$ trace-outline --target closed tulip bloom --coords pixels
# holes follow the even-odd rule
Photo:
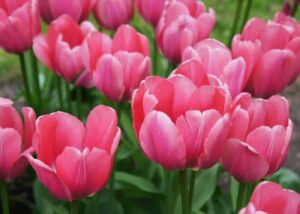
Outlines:
[[[37,4],[35,0],[0,0],[0,47],[6,51],[10,53],[20,54],[24,52],[32,46],[32,41],[34,36],[40,33],[40,17]]]
[[[207,13],[204,5],[201,1],[187,0],[179,0],[177,1],[172,1],[168,2],[165,8],[162,16],[157,26],[156,31],[156,38],[159,48],[165,57],[175,63],[179,63],[181,60],[181,55],[183,51],[186,47],[191,46],[204,39],[208,37],[212,30],[215,23],[215,12],[211,9]]]
[[[45,22],[50,23],[54,20],[60,16],[65,14],[68,15],[78,22],[80,22],[87,19],[94,3],[94,0],[71,0],[73,1],[67,0],[38,0],[41,15]]]
[[[247,69],[246,73],[251,75],[250,76],[246,89],[254,95],[267,98],[282,91],[296,79],[300,71],[300,26],[294,18],[287,16],[282,13],[278,13],[271,21],[266,22],[258,18],[254,18],[248,21],[243,30],[242,34],[234,37],[232,44],[232,52],[234,57],[238,57],[242,56],[245,60],[247,65]]]
[[[267,100],[259,99],[253,99],[250,94],[242,93],[237,97],[233,103],[231,117],[232,129],[223,151],[221,162],[225,170],[227,171],[239,181],[242,182],[252,183],[271,175],[279,169],[283,164],[286,158],[292,133],[293,126],[292,122],[289,118],[289,105],[287,100],[283,97],[276,95],[273,96]]]
[[[111,54],[105,54],[100,57],[97,63],[96,69],[93,73],[94,82],[99,91],[100,91],[111,100],[117,102],[124,100],[130,100],[134,89],[138,87],[141,81],[149,75],[151,70],[151,63],[149,55],[149,44],[147,38],[137,32],[133,28],[128,25],[123,25],[118,28],[112,42],[112,50]],[[90,57],[94,57],[91,54]]]
[[[38,177],[41,182],[55,198],[70,201],[93,195],[103,188],[109,178],[111,172],[115,154],[120,138],[121,132],[117,125],[117,116],[114,110],[105,106],[101,105],[94,108],[88,116],[86,126],[80,121],[73,116],[63,112],[58,112],[42,116],[37,120],[36,131],[33,144],[37,157],[36,159],[30,155],[26,155],[30,163],[36,172]]]
[[[102,27],[109,29],[117,29],[120,25],[129,23],[131,20],[133,16],[134,12],[134,0],[121,0],[123,1],[117,0],[96,0],[96,3],[94,7],[94,13],[97,20]]]
[[[23,122],[18,112],[14,109],[13,104],[11,100],[0,97],[0,158],[0,180],[6,181],[10,181],[21,175],[27,167],[28,162],[25,156],[29,153],[33,153],[32,144],[32,138],[35,128],[35,120],[36,118],[34,110],[28,107],[22,108],[24,120]]]
[[[232,96],[234,97],[240,93],[244,88],[250,75],[246,73],[246,65],[245,60],[241,57],[235,58],[237,59],[232,59],[231,52],[224,44],[216,40],[212,39],[206,39],[196,44],[192,47],[190,46],[185,49],[182,56],[183,61],[190,59],[197,59],[201,64],[203,68],[207,74],[214,75],[227,84]]]
[[[261,183],[257,186],[252,194],[250,201],[246,207],[239,211],[239,214],[296,214],[300,213],[300,195],[293,191],[288,189],[284,189],[279,185],[273,182],[266,181]]]
[[[223,146],[229,130],[229,117],[227,113],[230,102],[230,97],[229,93],[221,87],[215,86],[209,84],[209,77],[204,73],[195,76],[195,70],[187,70],[192,68],[192,65],[184,64],[180,68],[179,74],[173,74],[167,79],[156,76],[147,78],[133,94],[132,103],[133,124],[136,135],[139,140],[140,146],[145,155],[152,161],[158,163],[169,170],[179,170],[191,167],[192,168],[204,169],[212,166],[219,160]],[[193,81],[184,75],[194,76]]]
[[[67,15],[63,15],[51,23],[49,27],[46,35],[41,34],[35,37],[33,47],[34,52],[37,57],[48,69],[52,71],[56,74],[63,77],[68,81],[72,81],[79,73],[83,69],[83,65],[81,51],[81,46],[84,40],[85,36],[91,32],[96,30],[91,23],[87,22],[83,22],[80,26],[76,23],[74,19]]]
[[[93,73],[95,72],[97,65],[98,60],[102,55],[113,52],[112,51],[112,42],[111,38],[107,35],[106,34],[95,31],[96,32],[92,32],[86,36],[82,44],[81,48],[82,58],[84,66],[84,70],[82,74],[79,78],[77,82],[77,86],[78,85],[86,87],[92,87],[95,85],[93,81]]]
[[[142,17],[153,26],[155,27],[157,24],[162,14],[166,0],[136,0],[136,4],[139,12]]]

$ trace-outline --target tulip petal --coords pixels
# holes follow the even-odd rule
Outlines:
[[[5,100],[5,103],[0,105],[0,127],[3,128],[12,128],[18,131],[21,136],[23,136],[23,126],[21,118],[18,112],[10,105],[9,106]]]
[[[178,129],[168,116],[165,113],[157,111],[152,111],[147,114],[143,123],[141,127],[139,135],[141,148],[147,157],[151,160],[162,165],[167,169],[171,170],[182,169],[185,167],[186,161],[186,147],[183,141],[183,138]]]
[[[29,107],[25,107],[21,109],[24,116],[24,135],[25,149],[26,149],[32,146],[32,140],[35,129],[36,115],[33,109]]]
[[[6,128],[4,129],[0,128],[0,179],[3,180],[9,181],[11,179],[10,174],[12,170],[14,164],[19,158],[21,152],[21,148],[22,142],[20,134],[15,130],[10,128]]]
[[[242,36],[242,40],[249,40],[253,42],[261,37],[261,35],[264,30],[266,26],[266,23],[261,19],[257,18],[253,18],[248,21],[243,29]]]
[[[238,181],[243,182],[247,182],[249,183],[254,182],[264,177],[267,173],[269,169],[269,165],[265,158],[254,150],[254,149],[242,141],[236,139],[230,138],[225,144],[221,158],[221,162],[225,170],[235,177]]]
[[[276,95],[270,98],[265,102],[266,114],[266,125],[270,126],[271,127],[275,125],[281,125],[286,126],[288,125],[289,111],[289,104],[287,100],[283,97]]]

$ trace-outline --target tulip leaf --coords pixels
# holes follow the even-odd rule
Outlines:
[[[115,172],[115,181],[118,182],[127,184],[132,186],[144,192],[158,194],[160,194],[160,191],[156,188],[154,184],[147,180],[141,177],[124,172]]]
[[[66,208],[64,206],[64,202],[54,199],[50,194],[47,189],[46,190],[37,178],[34,182],[33,186],[33,190],[36,207],[34,212],[36,213],[51,214],[67,214],[68,212]]]
[[[236,208],[237,200],[239,188],[239,184],[238,181],[237,181],[232,177],[231,176],[230,185],[230,190],[231,196],[232,206],[235,211]]]
[[[204,170],[200,172],[196,178],[195,183],[193,199],[193,210],[200,210],[205,204],[211,198],[215,191],[218,183],[218,174],[220,166],[219,165],[215,165],[215,166],[207,170]]]

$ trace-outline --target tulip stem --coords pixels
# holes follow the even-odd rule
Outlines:
[[[194,189],[195,181],[197,173],[197,171],[192,170],[191,173],[190,181],[189,196],[189,210],[192,210],[192,206],[193,196],[194,191],[193,191]]]
[[[243,20],[240,32],[241,32],[248,19],[250,11],[252,4],[252,0],[248,0],[247,3],[246,7],[246,11],[245,11]]]
[[[174,214],[176,204],[179,192],[180,182],[180,180],[177,175],[174,180],[173,178],[173,184],[172,186],[173,192],[169,193],[168,196],[171,195],[172,195],[172,196],[169,203],[169,212],[167,213],[172,214]]]
[[[116,159],[113,164],[113,169],[110,180],[110,193],[109,208],[109,213],[112,214],[114,213],[114,206],[115,202],[114,197],[115,199],[114,192],[114,186],[115,176],[116,162],[115,164]]]
[[[2,213],[5,214],[9,214],[9,208],[8,193],[7,183],[3,181],[0,181],[1,198],[2,204]]]
[[[182,208],[182,214],[189,214],[189,196],[187,176],[187,170],[183,170],[179,172],[180,181],[181,185],[181,192]]]
[[[247,202],[248,188],[249,185],[246,183],[240,183],[239,185],[239,189],[237,201],[237,206],[236,211],[237,211],[236,213],[242,208],[246,205]]]
[[[26,102],[30,105],[32,104],[31,99],[29,86],[28,82],[27,71],[25,62],[25,58],[24,53],[20,54],[19,55],[20,64],[21,68],[23,81],[25,89],[25,94]]]
[[[70,89],[69,84],[66,80],[65,83],[65,90],[66,94],[67,106],[68,109],[67,109],[69,113],[72,113],[72,106],[71,102]]]
[[[78,214],[79,206],[78,200],[77,202],[76,200],[71,202],[70,203],[70,214]]]
[[[293,7],[292,14],[293,18],[294,17],[297,11],[298,7],[298,3],[295,2]]]
[[[81,88],[76,88],[76,102],[77,114],[78,118],[82,119],[82,107],[81,109],[82,105],[81,107],[82,97],[82,92]]]
[[[56,77],[57,81],[57,90],[59,101],[60,106],[60,110],[63,110],[64,108],[62,94],[61,80],[59,76]]]
[[[154,35],[153,41],[152,45],[153,44],[152,62],[152,73],[154,76],[157,75],[157,62],[158,52],[156,40],[155,36]]]
[[[38,62],[34,54],[33,50],[30,51],[31,55],[31,61],[34,74],[33,75],[34,87],[35,93],[38,99],[38,105],[40,111],[42,108],[42,102],[40,86],[39,79],[39,73]]]
[[[237,0],[237,5],[235,15],[234,21],[231,31],[229,39],[227,44],[228,48],[231,44],[232,39],[236,32],[236,31],[238,24],[239,19],[241,12],[243,0]]]

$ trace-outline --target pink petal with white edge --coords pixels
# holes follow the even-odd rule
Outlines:
[[[0,97],[0,106],[3,107],[9,107],[13,105],[13,101],[11,101],[11,100],[6,98]]]
[[[51,167],[56,158],[63,150],[66,146],[72,146],[82,150],[83,146],[83,141],[85,129],[81,121],[75,117],[67,113],[61,112],[57,112],[49,115],[42,116],[38,118],[37,122],[35,135],[33,145],[37,154],[38,159]]]
[[[120,101],[122,98],[125,90],[124,83],[123,68],[121,63],[113,56],[109,54],[104,54],[98,61],[96,70],[94,73],[94,82],[97,88],[106,96],[113,101]]]
[[[0,128],[12,128],[18,131],[21,136],[23,136],[23,123],[21,118],[19,114],[14,108],[12,105],[7,105],[7,103],[6,101],[4,105],[0,105]]]
[[[287,126],[289,121],[289,104],[287,100],[283,97],[278,95],[274,95],[265,102],[266,116],[266,125],[270,126],[271,127],[276,125],[280,125]]]
[[[229,138],[236,138],[242,141],[244,141],[249,127],[249,116],[248,112],[243,109],[239,106],[237,106],[234,110],[230,117],[231,123],[231,128],[229,136]]]
[[[197,158],[199,154],[203,152],[204,143],[210,131],[210,130],[221,116],[216,110],[210,110],[203,112],[203,115],[200,111],[194,110],[190,110],[185,113],[185,115],[181,115],[176,121],[176,125],[183,137],[184,141],[186,145],[187,161],[187,166],[192,167],[197,167]]]
[[[232,96],[233,97],[237,96],[238,94],[242,92],[245,86],[245,85],[246,65],[245,60],[241,57],[238,58],[234,60],[233,60],[226,65],[222,74],[221,75],[220,79],[227,83],[229,89]]]
[[[14,164],[19,158],[21,151],[22,142],[20,134],[15,130],[10,128],[6,128],[4,129],[0,128],[0,179],[3,180],[9,181],[11,179],[10,174],[12,170],[12,168]]]
[[[210,129],[207,137],[205,140],[203,147],[203,151],[201,151],[198,155],[198,166],[200,169],[204,169],[212,167],[212,166],[218,162],[221,157],[223,149],[224,146],[230,130],[229,116],[230,115],[226,114],[216,122],[212,128]]]
[[[209,36],[212,31],[215,24],[215,13],[213,9],[209,9],[209,12],[207,13],[202,13],[197,19],[198,26],[199,32],[199,34],[198,41],[209,37]]]
[[[116,136],[120,130],[117,126],[118,124],[118,119],[115,110],[109,107],[103,105],[99,105],[92,110],[89,114],[87,120],[85,136],[84,143],[84,147],[88,147],[91,151],[95,147],[105,150],[112,155],[115,153],[116,146],[113,146],[113,141]]]
[[[23,109],[22,107],[22,111],[24,118],[24,135],[25,149],[26,149],[32,146],[32,140],[35,129],[36,116],[35,112],[32,108],[28,107],[24,107]]]
[[[258,153],[251,147],[244,142],[237,139],[232,138],[226,141],[222,154],[221,162],[225,170],[235,177],[238,181],[250,183],[255,182],[267,175],[269,169],[269,165],[266,159]]]
[[[66,185],[63,182],[57,175],[55,171],[47,165],[45,164],[41,161],[37,159],[35,159],[30,155],[26,156],[29,162],[35,171],[39,180],[48,190],[55,198],[63,200],[72,201],[72,197],[70,192]]]
[[[262,56],[255,68],[252,78],[252,85],[257,96],[268,97],[274,94],[281,92],[294,77],[294,72],[293,68],[295,60],[295,55],[292,51],[288,50],[276,50],[276,49],[268,52]]]
[[[186,147],[183,141],[183,138],[178,129],[168,116],[164,112],[152,111],[147,114],[141,127],[139,134],[140,144],[143,151],[148,158],[153,161],[160,164],[167,169],[172,170],[176,170],[185,168],[186,160]]]
[[[48,43],[44,35],[37,35],[33,40],[33,49],[34,53],[36,56],[48,69],[53,70],[55,66],[54,67],[52,56],[52,51],[48,44]]]
[[[241,35],[242,36],[242,40],[249,40],[253,42],[255,42],[255,40],[260,39],[261,35],[264,30],[266,26],[266,24],[263,20],[256,17],[251,19],[246,23],[246,24],[243,29],[243,31]]]

